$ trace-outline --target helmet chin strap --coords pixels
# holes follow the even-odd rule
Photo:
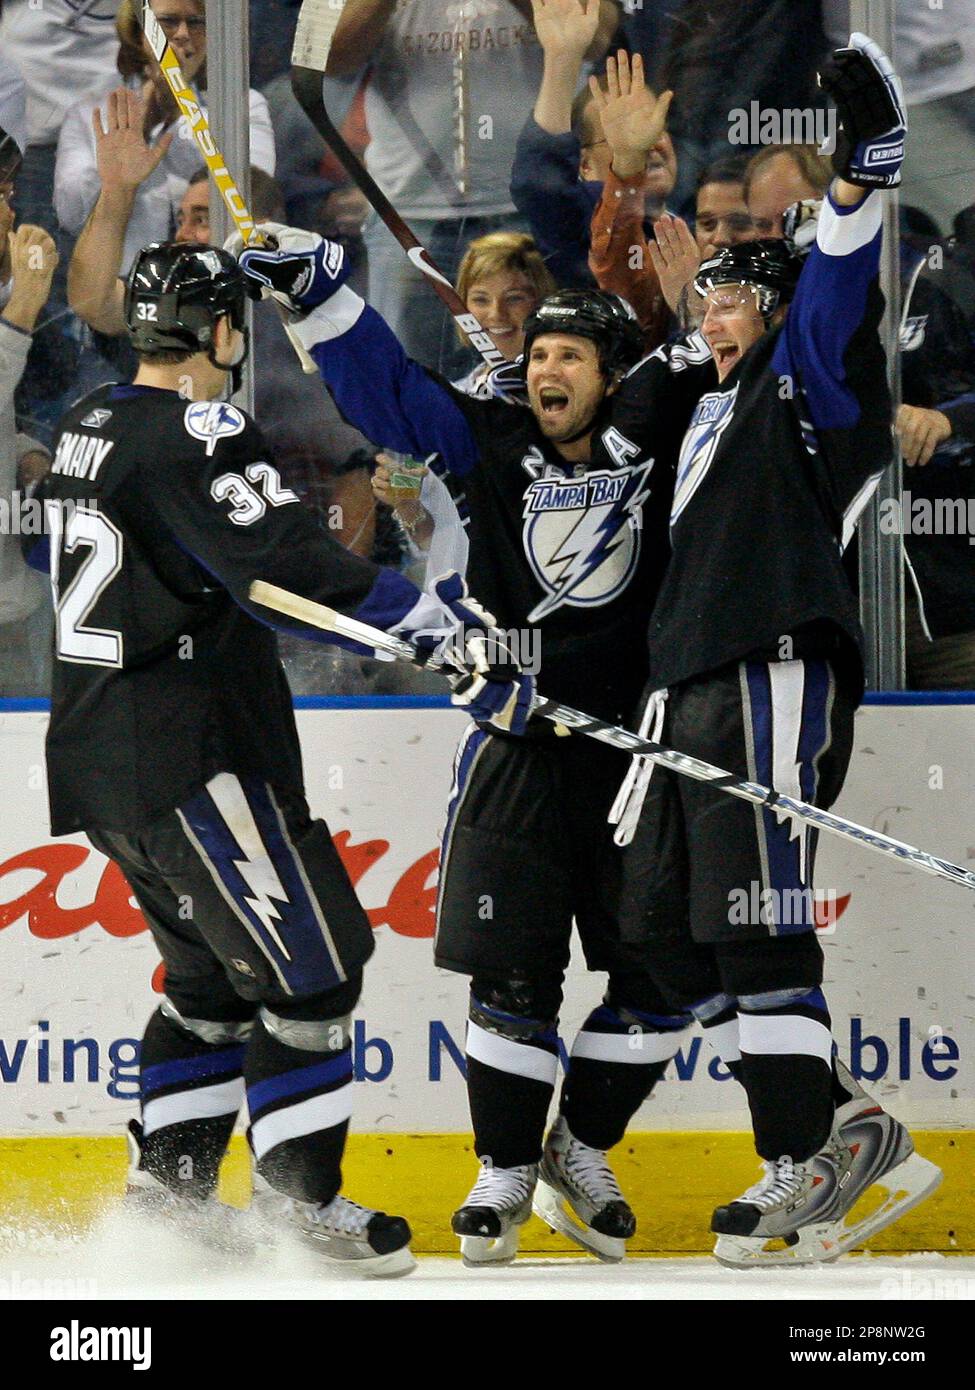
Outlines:
[[[230,396],[237,394],[242,386],[242,370],[249,356],[250,344],[249,328],[245,325],[239,330],[242,335],[242,349],[236,360],[231,363],[225,363],[218,360],[215,354],[215,345],[211,342],[207,353],[207,357],[211,364],[220,370],[230,373]]]

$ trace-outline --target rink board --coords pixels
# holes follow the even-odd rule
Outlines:
[[[355,1025],[356,1145],[351,1158],[380,1201],[394,1184],[400,1203],[429,1237],[472,1177],[462,1072],[466,981],[431,967],[437,847],[462,715],[421,704],[397,708],[384,704],[298,711],[311,805],[327,819],[376,931],[377,949]],[[81,836],[54,841],[47,830],[42,712],[4,712],[0,717],[4,797],[0,801],[0,1133],[3,1137],[4,1203],[59,1173],[76,1210],[86,1207],[70,1175],[84,1173],[94,1195],[118,1184],[120,1134],[135,1105],[138,1036],[158,996],[158,957],[122,881]],[[922,1135],[918,1147],[950,1169],[941,1196],[899,1227],[911,1241],[886,1248],[973,1249],[971,1131],[975,1126],[971,1060],[975,1037],[975,894],[824,836],[818,869],[829,998],[840,1046],[875,1094]],[[700,1212],[755,1176],[740,1093],[695,1036],[633,1124],[632,1155],[619,1158],[621,1175],[638,1200],[651,1173],[655,1195],[642,1224],[659,1249],[701,1249]],[[839,812],[965,865],[975,862],[972,730],[975,708],[951,704],[865,708],[859,715],[853,768]],[[575,964],[568,980],[562,1030],[567,1043],[599,995],[600,984]]]

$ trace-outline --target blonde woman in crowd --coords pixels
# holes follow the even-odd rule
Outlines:
[[[515,232],[495,232],[471,241],[460,265],[456,287],[467,309],[475,314],[496,347],[509,362],[521,356],[524,340],[523,325],[527,317],[557,286],[531,236]],[[425,559],[431,577],[453,568],[463,573],[467,561],[466,516],[462,497],[455,501],[444,482],[427,467],[417,497],[397,501],[394,510],[413,547],[415,560]],[[481,362],[453,384],[470,395],[492,394],[488,363]],[[391,506],[390,472],[394,462],[387,454],[379,454],[372,484],[376,500]],[[469,339],[458,329],[459,340],[469,348]]]

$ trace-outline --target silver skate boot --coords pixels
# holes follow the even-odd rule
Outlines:
[[[764,1177],[739,1199],[714,1211],[711,1228],[718,1236],[714,1253],[719,1262],[734,1267],[831,1262],[888,1226],[934,1191],[943,1177],[940,1168],[915,1153],[908,1131],[863,1091],[843,1064],[836,1060],[838,1076],[852,1098],[837,1108],[831,1134],[824,1148],[804,1164],[794,1164],[787,1158],[763,1164]],[[858,1220],[849,1216],[860,1197],[876,1183],[886,1195],[881,1204]]]
[[[292,1198],[272,1188],[258,1173],[253,1174],[252,1210],[266,1227],[274,1228],[278,1234],[290,1231],[302,1242],[335,1266],[371,1277],[396,1277],[408,1274],[417,1267],[409,1246],[412,1231],[404,1218],[364,1207],[340,1195],[325,1203],[308,1202]]]
[[[572,1135],[564,1118],[559,1115],[548,1136],[544,1150],[539,1181],[533,1204],[535,1213],[550,1226],[608,1264],[619,1262],[625,1257],[625,1241],[635,1233],[635,1216],[625,1200],[604,1152],[584,1145]]]
[[[122,1210],[125,1215],[148,1218],[220,1255],[240,1257],[252,1255],[257,1248],[253,1233],[247,1229],[245,1213],[219,1200],[216,1196],[198,1197],[172,1189],[145,1168],[143,1156],[143,1134],[140,1122],[130,1121],[126,1135],[129,1158],[129,1166]]]
[[[469,1267],[491,1264],[507,1264],[513,1261],[517,1252],[521,1226],[530,1218],[532,1207],[532,1197],[538,1177],[538,1165],[528,1165],[511,1168],[495,1168],[485,1159],[480,1175],[465,1202],[453,1215],[451,1224],[453,1232],[460,1236],[461,1253],[464,1264]]]

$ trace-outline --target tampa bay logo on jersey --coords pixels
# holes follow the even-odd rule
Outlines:
[[[184,424],[188,433],[205,443],[207,456],[212,456],[220,440],[241,434],[245,430],[246,420],[242,412],[234,406],[223,402],[198,401],[190,404],[184,413]]]
[[[733,417],[738,391],[737,383],[731,391],[709,393],[703,396],[696,407],[682,444],[679,460],[670,520],[672,527],[703,481],[713,461],[722,435]]]
[[[571,478],[548,464],[525,492],[523,543],[528,560],[546,595],[527,616],[535,623],[562,606],[589,607],[608,604],[626,588],[637,566],[641,544],[640,509],[649,492],[648,478],[654,459],[633,466],[593,471]]]

